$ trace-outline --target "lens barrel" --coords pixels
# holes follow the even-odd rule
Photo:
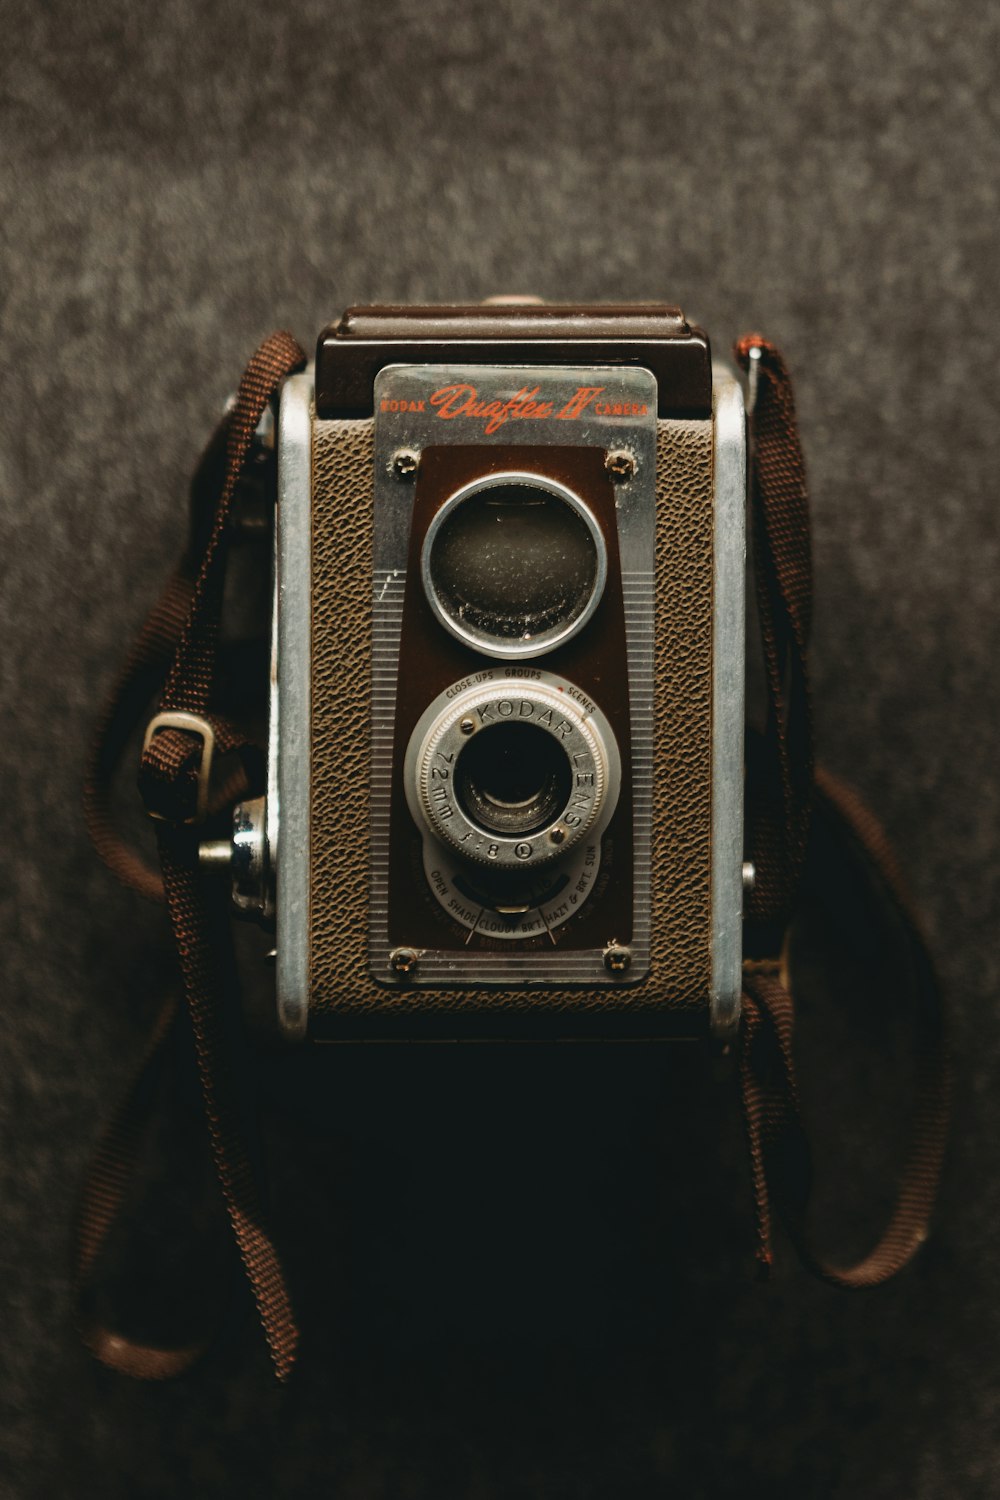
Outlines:
[[[573,782],[573,770],[561,745],[541,728],[520,720],[484,726],[471,737],[459,754],[455,772],[457,798],[470,820],[488,832],[522,837],[537,833],[551,824],[569,800]]]
[[[436,701],[415,732],[408,758],[408,794],[430,832],[465,858],[499,868],[526,868],[566,854],[604,820],[617,797],[620,773],[617,749],[606,723],[597,723],[594,708],[558,679],[511,683],[500,680],[472,685]]]

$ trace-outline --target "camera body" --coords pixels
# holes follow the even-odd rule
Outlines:
[[[325,1039],[643,1036],[733,1032],[738,1016],[742,946],[746,432],[741,387],[730,372],[713,368],[708,339],[673,307],[567,307],[523,302],[461,307],[352,309],[320,336],[315,367],[284,382],[278,409],[274,614],[267,800],[237,810],[234,869],[243,904],[275,920],[278,1021],[286,1035]]]

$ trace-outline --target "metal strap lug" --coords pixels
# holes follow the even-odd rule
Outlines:
[[[177,729],[200,737],[202,741],[201,753],[197,775],[197,797],[195,815],[178,821],[186,825],[198,824],[204,821],[208,810],[209,787],[216,740],[215,731],[210,722],[200,715],[185,711],[168,710],[156,714],[150,721],[146,729],[143,744],[143,756],[147,751],[155,735],[164,729]],[[155,821],[174,821],[164,814],[147,808],[148,815]]]

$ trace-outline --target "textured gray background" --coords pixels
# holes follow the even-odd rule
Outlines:
[[[997,568],[997,14],[987,6],[917,3],[507,3],[76,4],[2,5],[2,602],[4,899],[2,1481],[4,1495],[449,1497],[998,1496],[998,1175]],[[168,969],[161,917],[115,887],[87,851],[79,811],[80,754],[100,698],[182,535],[184,482],[219,404],[258,338],[283,323],[307,340],[348,301],[477,298],[500,289],[577,299],[676,298],[724,344],[755,325],[782,343],[795,373],[814,501],[818,583],[815,667],[821,752],[881,808],[926,916],[955,1009],[956,1122],[936,1234],[915,1266],[890,1287],[851,1297],[812,1283],[784,1251],[780,1276],[765,1290],[750,1281],[746,1185],[728,1089],[687,1051],[348,1053],[288,1063],[287,1095],[318,1097],[306,1155],[294,1120],[281,1128],[296,1164],[274,1174],[303,1231],[293,1270],[310,1336],[299,1380],[279,1393],[248,1321],[209,1365],[174,1387],[134,1386],[99,1369],[73,1340],[66,1269],[69,1212],[98,1125],[129,1072]],[[821,1149],[832,1205],[851,1201],[883,1116],[850,1090],[855,1064],[814,1058],[810,1094],[832,1131],[839,1109],[852,1155]],[[866,1212],[879,1208],[877,1175],[859,1187]]]

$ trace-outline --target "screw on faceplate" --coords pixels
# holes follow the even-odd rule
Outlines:
[[[613,450],[608,453],[605,462],[606,470],[616,482],[623,482],[631,478],[635,472],[636,465],[633,456],[625,450]]]
[[[409,480],[415,476],[419,467],[420,456],[417,451],[410,449],[400,449],[393,454],[390,465],[393,476],[399,480]]]
[[[566,829],[560,825],[556,825],[550,831],[548,836],[551,843],[558,845],[562,844],[566,837]]]
[[[411,948],[401,947],[391,951],[389,962],[394,972],[400,975],[410,975],[417,966],[419,954]]]
[[[475,729],[475,721],[470,717],[466,716],[460,720],[459,726],[460,732],[464,735],[468,735],[473,733]]]
[[[632,957],[630,949],[617,943],[610,943],[603,952],[604,966],[612,973],[622,973],[630,966]]]

